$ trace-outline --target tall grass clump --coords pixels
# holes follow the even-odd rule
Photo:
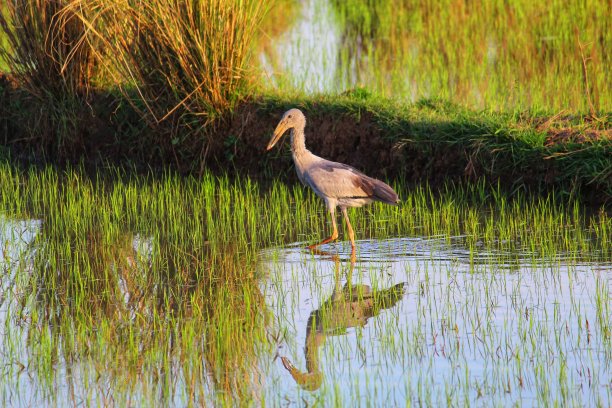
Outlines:
[[[265,2],[261,0],[180,0],[124,1],[117,0],[109,7],[106,1],[89,3],[91,9],[100,11],[92,20],[97,20],[98,33],[109,45],[109,57],[114,59],[119,76],[118,80],[121,86],[134,101],[144,120],[151,126],[159,130],[156,142],[162,149],[170,149],[177,144],[202,140],[204,126],[213,122],[232,107],[244,95],[250,84],[250,67],[251,45],[265,10]]]
[[[86,39],[86,27],[78,16],[84,12],[80,8],[80,4],[72,0],[17,0],[8,2],[0,9],[0,32],[5,38],[0,44],[0,60],[4,61],[11,74],[32,100],[25,109],[10,109],[17,115],[22,115],[14,122],[22,124],[21,132],[34,143],[41,142],[45,152],[63,157],[82,142],[84,124],[81,118],[88,112],[84,105],[87,101],[93,73],[96,67],[96,58],[90,44]]]

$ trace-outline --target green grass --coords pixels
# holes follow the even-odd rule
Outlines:
[[[0,72],[1,72],[5,73],[10,71],[9,65],[8,64],[3,57],[0,56]],[[5,35],[0,33],[0,49],[5,49],[9,48],[7,43],[8,41]]]

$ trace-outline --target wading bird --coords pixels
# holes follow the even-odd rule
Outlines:
[[[338,234],[335,213],[335,209],[339,206],[343,214],[347,227],[349,237],[353,251],[355,250],[354,233],[347,214],[347,207],[360,207],[374,201],[378,201],[393,205],[399,202],[398,196],[393,189],[382,181],[372,178],[345,164],[329,161],[315,155],[306,148],[304,130],[306,123],[306,119],[303,113],[298,109],[289,109],[283,116],[277,126],[272,137],[267,146],[267,150],[271,149],[279,140],[286,130],[291,129],[291,150],[298,177],[302,183],[313,189],[317,196],[323,199],[331,216],[333,230],[331,236],[316,244],[310,245],[309,249],[338,239]]]

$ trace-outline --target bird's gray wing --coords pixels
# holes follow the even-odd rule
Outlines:
[[[314,164],[304,173],[305,182],[319,195],[334,198],[371,198],[374,194],[374,186],[371,179],[350,166],[343,164],[324,160]]]
[[[320,196],[338,199],[343,198],[367,198],[391,204],[398,204],[399,198],[393,189],[382,181],[369,177],[350,166],[340,163],[322,160],[313,164],[304,174],[304,181]]]

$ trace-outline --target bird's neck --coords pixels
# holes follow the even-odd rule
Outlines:
[[[316,326],[316,322],[311,322],[309,318],[304,351],[305,353],[306,365],[308,373],[315,373],[320,372],[319,363],[319,348],[325,343],[326,335],[322,333],[322,329],[318,330]]]
[[[293,156],[298,158],[304,156],[308,151],[305,145],[305,136],[303,128],[293,128],[291,131],[291,148]]]

